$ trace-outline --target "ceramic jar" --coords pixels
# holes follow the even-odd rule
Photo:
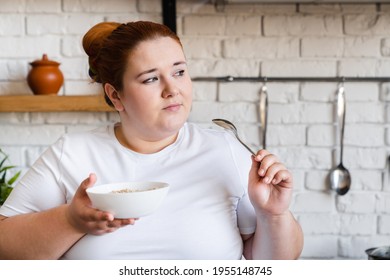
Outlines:
[[[28,84],[31,89],[35,95],[56,95],[63,84],[64,78],[62,73],[59,68],[60,63],[53,61],[49,60],[46,54],[43,54],[42,59],[31,62],[30,64],[32,67],[28,74],[27,79]]]

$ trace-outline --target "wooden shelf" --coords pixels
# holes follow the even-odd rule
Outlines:
[[[111,112],[115,111],[105,103],[103,96],[99,95],[64,96],[50,95],[7,95],[5,96],[0,96],[0,112],[66,112],[75,111],[98,112]]]

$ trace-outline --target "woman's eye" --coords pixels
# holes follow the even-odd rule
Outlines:
[[[143,81],[144,84],[148,84],[158,80],[158,78],[156,77],[151,77],[153,78],[149,78]]]
[[[176,72],[175,71],[175,76],[183,76],[185,72],[185,70],[180,70]]]

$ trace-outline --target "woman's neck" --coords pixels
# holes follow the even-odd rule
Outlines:
[[[162,150],[166,147],[172,144],[177,140],[178,132],[170,136],[166,137],[162,139],[154,140],[152,141],[143,139],[140,137],[135,137],[131,135],[127,135],[124,130],[121,123],[117,123],[114,128],[115,135],[120,144],[129,149],[135,152],[143,154],[150,154],[158,152]]]

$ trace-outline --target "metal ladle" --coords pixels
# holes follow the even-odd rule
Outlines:
[[[237,129],[234,124],[227,120],[223,119],[213,119],[212,121],[217,125],[229,131],[233,132],[238,141],[252,154],[255,155],[255,153],[239,138],[238,134]]]
[[[351,176],[349,172],[343,165],[343,141],[344,137],[345,115],[346,104],[345,99],[345,91],[343,83],[339,88],[337,95],[337,106],[338,126],[341,127],[340,136],[340,162],[336,167],[331,170],[330,175],[330,183],[331,189],[335,190],[337,194],[341,195],[345,195],[349,191],[351,184]]]

